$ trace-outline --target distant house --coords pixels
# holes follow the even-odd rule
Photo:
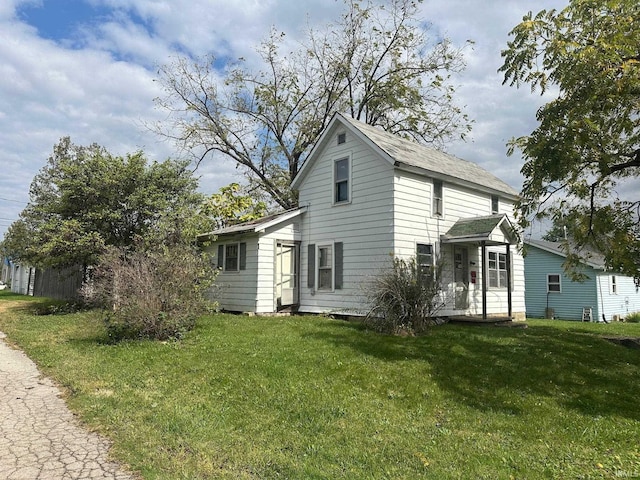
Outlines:
[[[526,254],[524,259],[525,269],[525,298],[528,317],[547,318],[554,318],[570,320],[611,321],[624,318],[627,314],[640,311],[640,290],[633,278],[605,270],[603,257],[595,254],[583,265],[580,271],[588,277],[584,282],[572,281],[564,272],[562,265],[566,258],[561,243],[532,240],[525,241]]]
[[[336,113],[291,184],[298,191],[300,208],[256,221],[221,229],[202,236],[216,239],[208,247],[219,267],[217,299],[223,309],[242,312],[269,313],[284,311],[362,315],[366,308],[365,296],[368,282],[384,268],[390,266],[392,256],[404,258],[415,257],[423,268],[430,269],[438,257],[445,261],[442,316],[506,316],[523,319],[525,315],[523,260],[516,247],[518,238],[512,224],[513,206],[518,194],[510,186],[477,165],[399,137]]]

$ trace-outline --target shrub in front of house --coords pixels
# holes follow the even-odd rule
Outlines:
[[[398,334],[419,334],[425,332],[429,327],[437,322],[436,314],[443,306],[441,297],[443,261],[437,260],[434,265],[420,265],[413,256],[407,260],[400,258],[393,258],[392,265],[378,274],[367,287],[367,295],[369,310],[365,318],[365,324],[374,330],[381,333]]]
[[[85,298],[103,309],[105,326],[110,337],[115,340],[142,338],[161,339],[179,338],[194,327],[196,319],[208,311],[210,304],[205,295],[214,276],[209,262],[195,249],[186,244],[160,248],[156,251],[131,251],[115,248],[109,249],[102,257],[100,263],[93,271],[91,280],[84,289]]]
[[[629,314],[624,317],[624,321],[626,322],[633,323],[640,323],[640,312],[635,312]]]

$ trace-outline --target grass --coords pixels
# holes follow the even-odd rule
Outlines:
[[[204,318],[182,342],[129,342],[109,345],[95,312],[33,316],[23,300],[16,308],[0,311],[0,328],[66,390],[69,405],[90,426],[113,439],[113,454],[147,479],[407,479],[426,478],[449,479],[640,478],[640,351],[606,341],[601,335],[640,336],[639,324],[591,324],[556,321],[530,321],[527,329],[492,328],[445,325],[418,339],[375,335],[352,323],[318,317],[267,318],[218,315]]]

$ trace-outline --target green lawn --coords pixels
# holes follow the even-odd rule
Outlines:
[[[374,335],[356,324],[318,317],[268,318],[220,315],[204,318],[181,343],[131,342],[109,345],[95,313],[35,316],[21,302],[16,309],[1,311],[6,295],[0,295],[0,328],[68,391],[68,403],[88,425],[113,439],[113,454],[147,479],[405,479],[428,478],[439,479],[640,478],[640,351],[608,342],[600,335],[640,336],[640,324],[603,325],[556,321],[530,321],[527,329],[445,325],[418,339]]]

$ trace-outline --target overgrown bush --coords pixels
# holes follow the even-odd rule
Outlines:
[[[640,312],[635,312],[629,314],[624,317],[624,321],[626,322],[633,323],[640,323]]]
[[[381,333],[400,334],[418,334],[423,332],[430,326],[436,322],[435,314],[444,306],[441,298],[442,284],[442,261],[438,260],[434,266],[424,270],[417,262],[415,258],[408,259],[394,258],[392,266],[376,276],[368,286],[367,296],[369,307],[365,322],[369,327]]]
[[[115,340],[139,338],[162,339],[179,338],[193,327],[197,318],[206,312],[211,305],[205,295],[213,280],[214,274],[209,262],[200,252],[188,245],[175,245],[150,251],[132,251],[116,248],[109,248],[92,272],[92,277],[83,290],[85,299],[104,309],[104,320],[109,336]]]

